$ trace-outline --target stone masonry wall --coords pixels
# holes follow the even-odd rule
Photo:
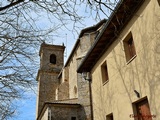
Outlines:
[[[58,88],[58,100],[62,100],[70,98],[69,97],[69,85],[68,81],[65,81],[59,85]]]
[[[79,119],[78,116],[79,107],[77,106],[72,107],[72,105],[67,105],[69,106],[63,105],[59,106],[57,106],[51,107],[52,114],[51,115],[51,119],[54,120],[71,120],[72,117],[76,117],[77,120],[85,120],[83,119]]]
[[[38,90],[37,111],[37,117],[38,117],[45,102],[52,102],[54,101],[56,97],[55,92],[56,94],[56,89],[59,84],[59,81],[57,77],[61,70],[63,66],[64,58],[63,53],[64,55],[64,46],[54,45],[50,45],[43,43],[42,44],[40,50],[40,69],[37,76],[38,85],[39,92]],[[56,64],[50,63],[50,57],[53,53],[56,57]]]
[[[57,77],[55,76],[59,74],[57,74],[41,73],[41,79],[39,81],[39,88],[42,88],[40,89],[39,90],[39,97],[37,98],[39,98],[38,102],[39,100],[38,105],[38,114],[39,114],[41,110],[44,103],[45,102],[51,102],[55,100],[55,91],[59,83]]]
[[[79,105],[80,103],[82,105],[85,112],[85,116],[80,116],[84,119],[87,120],[91,120],[91,108],[90,104],[91,106],[90,99],[90,94],[89,85],[89,81],[83,79],[81,74],[78,74],[78,79],[77,77],[78,81],[78,84],[77,82],[78,86],[78,92],[79,90],[78,94],[79,98],[78,96]],[[83,109],[82,111],[81,109],[82,113],[79,114],[83,114]],[[81,60],[77,60],[80,61],[77,63],[80,63]]]

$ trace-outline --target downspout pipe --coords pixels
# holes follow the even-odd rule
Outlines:
[[[89,82],[89,89],[90,97],[90,101],[91,113],[91,120],[94,120],[93,115],[93,107],[92,94],[92,90],[91,86],[92,82],[92,79],[90,79]]]
[[[90,72],[82,72],[82,77],[84,77],[84,79],[88,81],[89,85],[89,92],[90,104],[91,118],[91,120],[94,120],[93,115],[93,107],[92,94],[92,90],[91,83],[92,85],[92,80]]]

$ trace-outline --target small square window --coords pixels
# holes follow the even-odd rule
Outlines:
[[[136,53],[134,43],[133,38],[131,33],[130,33],[123,42],[124,46],[125,54],[127,63],[131,62],[133,59],[134,57],[135,59]]]
[[[71,120],[76,120],[76,117],[71,117]]]
[[[107,66],[107,62],[105,61],[101,66],[102,80],[103,84],[104,84],[108,81],[109,81],[108,71]]]
[[[113,114],[111,114],[113,113],[109,114],[106,116],[106,120],[113,120]]]

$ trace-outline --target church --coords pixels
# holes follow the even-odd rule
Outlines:
[[[64,55],[65,45],[51,45],[44,43],[41,45],[39,54],[40,58],[40,68],[37,75],[38,86],[37,105],[37,120],[160,120],[160,63],[160,0],[125,0],[118,3],[114,11],[107,20],[105,19],[93,26],[86,28],[81,31],[68,59],[64,65]]]
[[[37,120],[90,120],[92,119],[91,110],[92,112],[91,105],[91,101],[90,96],[91,98],[89,81],[85,80],[80,73],[77,73],[77,69],[82,60],[90,48],[93,44],[96,36],[101,30],[106,20],[104,19],[95,25],[91,27],[86,28],[82,30],[68,59],[64,66],[64,54],[65,46],[55,45],[51,45],[44,43],[41,44],[39,55],[40,57],[40,68],[38,72],[37,78],[38,84],[37,110]]]

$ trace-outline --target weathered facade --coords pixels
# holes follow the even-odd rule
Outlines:
[[[39,85],[39,92],[37,102],[37,120],[131,120],[160,120],[160,102],[159,104],[160,96],[160,11],[160,0],[127,0],[119,2],[119,3],[107,21],[103,20],[96,25],[82,30],[68,59],[65,65],[63,63],[63,58],[64,46],[50,45],[43,43],[40,50],[41,64],[37,77]],[[82,74],[87,75],[86,81],[82,76]]]
[[[94,26],[90,27],[87,28],[82,30],[68,59],[65,65],[63,63],[63,55],[65,47],[64,46],[56,45],[49,45],[45,43],[42,43],[40,50],[40,69],[39,69],[37,77],[38,85],[37,108],[37,120],[91,120],[92,118],[91,110],[90,87],[89,82],[83,79],[81,75],[77,73],[77,69],[82,60],[88,51],[92,46],[94,42],[96,36],[100,31],[103,27],[103,26],[106,21],[105,19],[104,19]]]
[[[160,120],[160,78],[160,11],[160,7],[159,0],[127,0],[122,2],[116,7],[116,12],[112,14],[110,18],[105,25],[104,28],[95,41],[94,47],[91,48],[81,63],[78,69],[78,73],[88,72],[91,76],[92,103],[93,109],[93,116],[94,120],[149,120]]]
[[[40,56],[40,68],[38,72],[37,78],[38,82],[38,89],[37,106],[37,114],[40,114],[42,108],[45,102],[51,102],[55,100],[56,93],[55,93],[57,86],[58,88],[59,82],[59,81],[57,77],[63,66],[63,54],[65,47],[63,46],[48,45],[44,43],[42,43],[39,54]]]

